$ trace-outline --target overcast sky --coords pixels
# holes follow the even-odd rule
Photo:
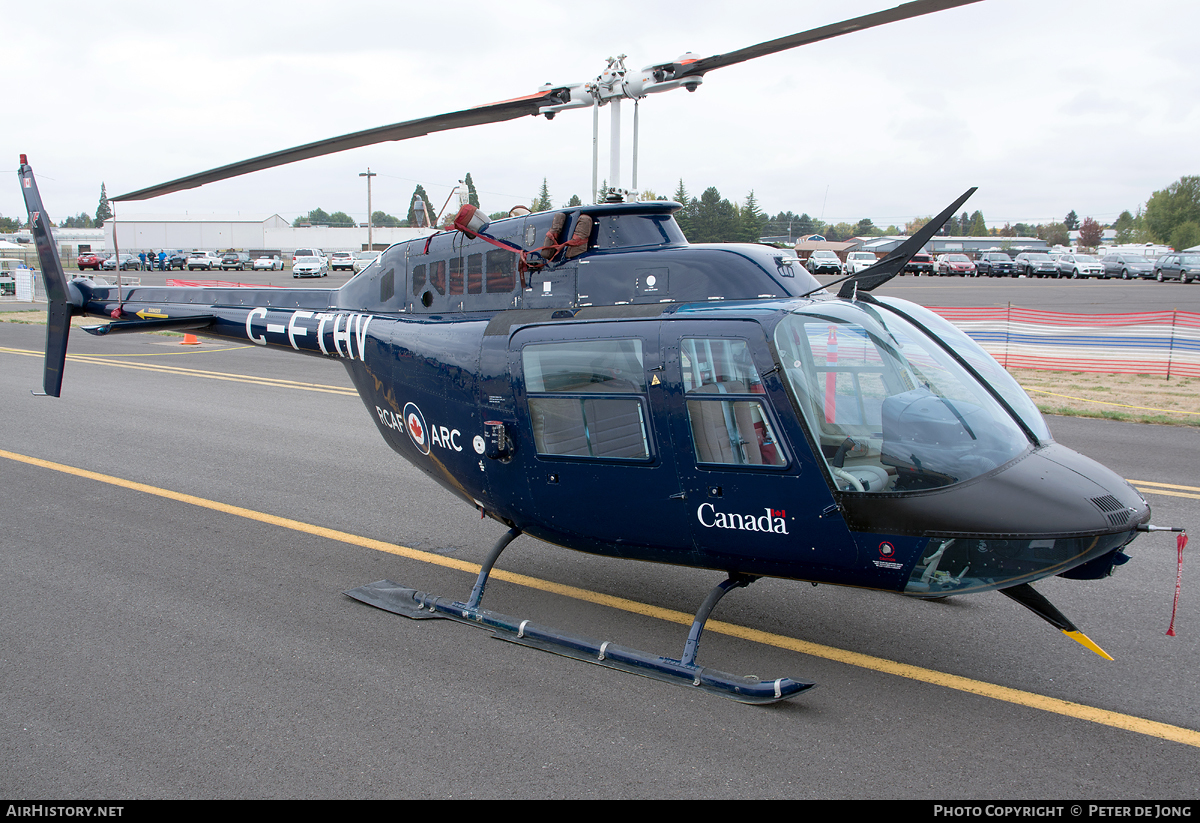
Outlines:
[[[985,0],[976,4],[822,42],[709,73],[699,91],[657,94],[642,102],[638,188],[672,196],[681,179],[695,197],[710,185],[740,203],[752,189],[764,212],[794,210],[835,223],[870,217],[881,227],[934,213],[971,185],[981,188],[965,208],[982,210],[989,224],[1060,221],[1069,210],[1107,223],[1182,176],[1200,174],[1200,5],[1189,0]],[[530,0],[469,4],[344,1],[323,4],[246,0],[185,5],[135,0],[42,2],[7,8],[4,37],[5,103],[0,127],[1,215],[25,215],[15,173],[19,153],[28,154],[52,220],[95,209],[102,180],[111,196],[321,138],[533,93],[544,82],[563,84],[594,79],[610,55],[625,53],[631,69],[670,60],[688,51],[707,56],[894,6],[897,0],[817,0],[653,3],[609,1],[585,7]],[[591,192],[591,112],[578,109],[549,120],[533,117],[349,151],[117,208],[121,213],[279,214],[289,220],[316,207],[366,218],[366,186],[358,172],[374,170],[373,207],[403,217],[415,184],[421,182],[439,208],[457,180],[470,171],[487,212],[531,201],[545,177],[555,206]],[[625,103],[624,186],[629,186],[632,105]],[[601,177],[607,176],[608,109],[601,111]]]

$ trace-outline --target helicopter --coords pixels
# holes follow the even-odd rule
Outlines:
[[[833,295],[789,254],[762,245],[689,244],[673,217],[679,203],[613,201],[489,220],[468,204],[437,234],[396,244],[339,289],[105,286],[64,275],[31,166],[22,154],[19,175],[47,288],[48,318],[43,394],[60,396],[71,316],[84,315],[108,321],[85,330],[98,336],[172,329],[341,361],[387,445],[479,514],[505,526],[465,600],[441,597],[384,579],[344,592],[357,600],[414,619],[447,619],[485,627],[505,640],[745,702],[765,704],[797,697],[815,684],[787,677],[745,679],[696,662],[704,626],[723,596],[764,576],[888,591],[925,600],[999,590],[1102,657],[1107,655],[1030,585],[1050,575],[1099,580],[1130,558],[1123,550],[1140,532],[1154,530],[1146,500],[1117,474],[1055,442],[1035,405],[1007,372],[968,336],[921,305],[871,293],[896,275],[975,191],[971,188],[877,264],[838,281]],[[567,633],[482,608],[488,576],[505,548],[522,535],[590,554],[714,570],[725,575],[700,606],[678,659]],[[520,117],[610,105],[662,91],[697,88],[708,71],[834,36],[978,1],[918,0],[892,9],[708,58],[688,55],[632,73],[616,60],[593,82],[546,87],[529,96],[307,144],[111,198],[135,201],[345,149]],[[597,487],[622,490],[615,500],[595,501]]]

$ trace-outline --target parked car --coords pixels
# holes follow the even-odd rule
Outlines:
[[[1153,278],[1162,283],[1166,280],[1177,279],[1186,284],[1194,279],[1200,278],[1200,254],[1190,253],[1170,253],[1157,258],[1153,265]]]
[[[374,251],[363,251],[355,254],[354,259],[353,266],[355,273],[360,272],[380,258],[382,252]]]
[[[187,259],[187,267],[190,272],[196,269],[202,269],[208,271],[216,270],[221,268],[221,259],[215,252],[209,251],[194,251]]]
[[[937,258],[935,266],[936,272],[939,276],[949,275],[954,276],[977,276],[976,264],[964,254],[958,253],[949,253],[941,255]]]
[[[868,252],[848,252],[845,268],[846,273],[851,274],[855,274],[875,264],[879,259],[874,253]]]
[[[292,260],[293,267],[301,257],[316,257],[321,259],[327,263],[327,259],[321,249],[314,248],[300,248],[293,251]]]
[[[1013,262],[1018,274],[1028,277],[1057,277],[1057,272],[1054,259],[1048,253],[1032,252],[1025,252],[1017,255]]]
[[[168,254],[166,261],[166,266],[168,270],[177,269],[183,270],[187,264],[188,255],[181,251],[173,251]]]
[[[1060,256],[1056,262],[1056,269],[1059,277],[1070,277],[1076,279],[1091,277],[1103,277],[1104,271],[1098,260],[1091,256],[1086,254],[1067,253]]]
[[[1017,271],[1013,260],[1008,254],[1001,252],[990,252],[980,254],[976,261],[976,269],[979,276],[986,274],[990,277],[1001,276],[1017,276]]]
[[[920,275],[925,274],[932,275],[934,271],[934,260],[931,254],[921,252],[914,255],[905,265],[902,273]]]
[[[253,264],[253,270],[257,271],[262,270],[282,270],[283,266],[283,262],[279,255],[264,256],[257,257]]]
[[[352,271],[354,267],[354,260],[353,255],[349,252],[332,252],[329,258],[329,265],[332,270],[343,270]]]
[[[1106,277],[1119,277],[1127,280],[1135,277],[1147,280],[1153,276],[1153,263],[1143,255],[1126,252],[1119,252],[1106,255],[1100,260]]]
[[[323,277],[328,275],[328,265],[323,257],[305,256],[297,259],[293,264],[292,269],[294,278],[305,277]]]
[[[120,256],[120,269],[123,271],[136,270],[140,270],[142,266],[141,262],[135,255],[122,253]],[[103,271],[115,271],[117,268],[117,260],[115,254],[107,258],[102,264]]]
[[[826,250],[818,250],[812,252],[806,263],[806,267],[811,274],[826,273],[841,274],[843,270],[841,259],[832,251]]]
[[[93,252],[81,252],[77,257],[77,264],[78,270],[89,270],[100,271],[102,267],[104,260],[103,256]]]
[[[244,271],[251,263],[248,254],[243,252],[227,252],[221,256],[221,262],[220,266],[222,270],[231,270],[235,269]]]

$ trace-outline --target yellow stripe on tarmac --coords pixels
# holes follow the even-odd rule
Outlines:
[[[351,388],[265,377],[220,372],[154,363],[140,363],[110,360],[113,355],[95,355],[67,354],[67,360],[136,370],[149,371],[179,376],[204,378],[232,382],[236,382],[282,388],[296,389],[358,397],[357,391]],[[43,353],[39,351],[26,350],[0,347],[0,352],[42,357]],[[155,353],[172,355],[204,353],[202,351]],[[205,351],[229,351],[237,349],[211,349]],[[150,354],[133,356],[154,356]]]
[[[870,670],[902,677],[1200,748],[1200,732],[1185,728],[911,665],[711,619],[706,625],[705,630]],[[0,457],[288,529],[478,575],[480,565],[344,532],[160,488],[37,458],[0,450]],[[496,569],[491,576],[517,585],[688,626],[693,622],[693,615],[540,579]]]
[[[1190,486],[1149,481],[1126,479],[1126,481],[1132,485],[1140,492],[1195,499],[1200,499],[1200,488]]]
[[[1152,407],[1145,407],[1079,397],[1055,393],[1050,391],[1032,387],[1021,386],[1027,392],[1036,392],[1041,394],[1084,402],[1132,409],[1152,411],[1171,414],[1180,414],[1200,416],[1200,412],[1164,409]]]

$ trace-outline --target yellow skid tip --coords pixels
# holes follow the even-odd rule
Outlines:
[[[1083,633],[1079,631],[1064,631],[1062,632],[1068,637],[1074,640],[1103,658],[1107,660],[1112,660],[1114,659]]]

